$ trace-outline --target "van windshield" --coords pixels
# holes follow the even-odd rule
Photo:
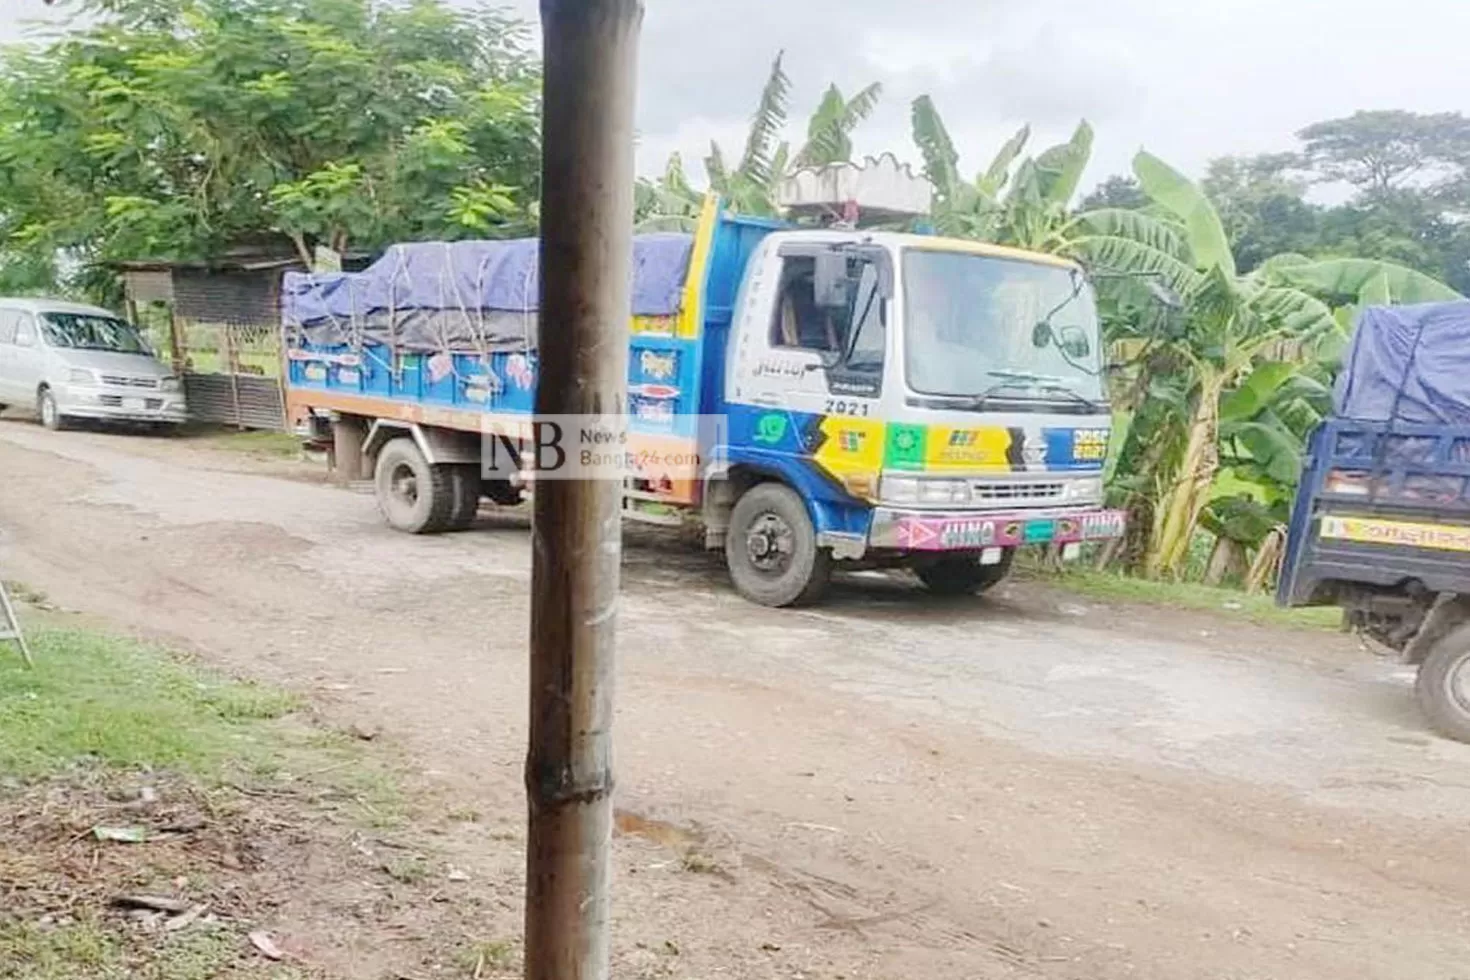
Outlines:
[[[1101,401],[1099,323],[1093,292],[1078,269],[975,254],[908,249],[903,260],[907,330],[906,353],[908,384],[916,393],[968,397],[1001,395],[1010,400],[1056,401],[1060,397]],[[1059,337],[1082,342],[1080,346],[1038,340],[1038,325],[1046,323],[1041,337]]]
[[[41,314],[42,326],[47,342],[53,347],[146,354],[150,353],[137,331],[125,321],[112,317],[90,314],[49,312]]]

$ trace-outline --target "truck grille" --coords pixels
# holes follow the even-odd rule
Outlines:
[[[158,379],[146,377],[109,375],[103,375],[100,380],[105,386],[146,389],[156,389],[159,385]]]
[[[1062,498],[1065,484],[1055,481],[1045,482],[977,482],[972,485],[972,499],[979,503],[1008,504],[1044,504],[1056,502]]]

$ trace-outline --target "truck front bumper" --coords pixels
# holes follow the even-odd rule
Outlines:
[[[933,552],[1017,547],[1030,544],[1071,543],[1112,539],[1123,535],[1126,525],[1126,513],[1118,510],[1061,508],[1016,512],[965,512],[913,510],[879,507],[874,512],[868,542],[869,549]]]

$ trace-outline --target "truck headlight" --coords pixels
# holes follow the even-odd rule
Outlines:
[[[91,370],[78,368],[71,368],[69,371],[68,380],[69,384],[81,386],[91,386],[97,383],[95,374]]]
[[[886,503],[938,505],[967,504],[971,498],[969,483],[964,480],[923,478],[884,475],[880,485],[880,499]]]
[[[931,504],[969,504],[971,497],[969,482],[962,480],[933,479],[920,481],[919,492],[920,503]]]
[[[903,504],[908,503],[917,503],[919,498],[919,479],[911,477],[885,476],[880,479],[880,499],[886,502]]]
[[[1102,480],[1098,478],[1086,478],[1069,481],[1065,484],[1063,498],[1068,503],[1095,503],[1101,501],[1103,490]]]

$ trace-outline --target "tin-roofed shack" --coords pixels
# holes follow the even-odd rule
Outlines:
[[[240,246],[207,261],[135,260],[112,263],[123,280],[129,315],[182,376],[191,414],[198,421],[263,429],[287,428],[281,385],[280,306],[282,278],[286,272],[308,270],[298,255],[270,246]],[[348,271],[366,265],[365,256],[351,256],[341,262]]]

